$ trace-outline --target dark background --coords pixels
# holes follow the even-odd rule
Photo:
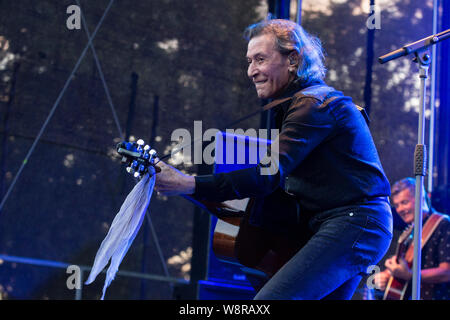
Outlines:
[[[59,103],[55,103],[88,41],[84,24],[80,30],[68,30],[66,8],[77,1],[0,1],[0,149],[1,191],[4,198],[46,120],[49,122],[11,191],[0,214],[0,254],[92,266],[95,254],[121,204],[135,183],[121,165],[114,147],[123,138],[142,138],[162,154],[168,153],[173,145],[171,134],[176,128],[185,128],[192,132],[194,120],[203,120],[203,129],[224,127],[227,123],[258,109],[261,105],[246,74],[246,43],[241,35],[245,27],[264,18],[269,10],[267,1],[249,0],[176,1],[172,0],[138,1],[114,1],[93,42],[101,73],[92,50],[88,49]],[[409,56],[381,66],[373,60],[370,108],[371,129],[384,168],[391,183],[413,174],[413,153],[417,138],[419,83],[416,66]],[[358,105],[366,105],[364,93],[367,71],[368,30],[366,26],[369,0],[323,1],[303,0],[302,23],[306,30],[320,38],[327,54],[327,83],[352,97]],[[193,205],[179,197],[170,198],[154,195],[150,209],[154,228],[170,277],[187,279],[191,276],[191,259],[195,210]],[[373,52],[375,58],[405,44],[432,34],[432,0],[381,1],[381,29],[374,31]],[[0,260],[0,297],[4,299],[73,299],[75,293],[66,287],[66,270]],[[173,287],[166,282],[134,279],[118,276],[108,290],[108,299],[173,299]],[[145,224],[122,263],[119,269],[165,275],[156,245]],[[79,1],[91,35],[110,1]],[[99,299],[104,277],[100,276],[94,284],[83,287],[83,299]],[[446,189],[447,170],[436,165],[434,186]],[[243,129],[260,127],[260,117],[255,117],[235,126]],[[176,168],[197,175],[199,168],[195,165],[185,164]],[[447,213],[444,194],[437,207]],[[444,151],[448,143],[445,135],[438,138]],[[295,18],[295,0],[290,15]],[[440,160],[444,168],[449,156]],[[52,107],[56,108],[50,119]]]

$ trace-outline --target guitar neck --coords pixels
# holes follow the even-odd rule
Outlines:
[[[412,238],[411,239],[412,226],[409,226],[400,236],[398,242],[395,255],[398,263],[398,259],[403,258],[405,258],[408,247],[411,242]]]
[[[405,258],[409,243],[410,242],[406,240],[398,244],[396,255],[397,263],[398,261],[398,259],[403,259]]]

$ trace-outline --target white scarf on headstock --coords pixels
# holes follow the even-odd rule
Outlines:
[[[137,234],[141,226],[152,195],[155,183],[155,169],[150,166],[149,171],[135,186],[126,198],[119,211],[116,215],[107,234],[100,247],[95,257],[95,260],[89,276],[85,284],[89,284],[93,282],[98,274],[102,271],[111,258],[111,262],[108,268],[101,298],[103,300],[107,288],[114,279],[119,266]]]

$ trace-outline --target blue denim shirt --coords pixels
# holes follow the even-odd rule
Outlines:
[[[289,192],[295,195],[298,210],[313,213],[361,202],[368,198],[390,195],[390,187],[379,159],[376,148],[365,119],[350,98],[322,83],[317,83],[306,86],[294,81],[280,98],[291,96],[293,99],[276,107],[275,114],[276,127],[280,129],[279,140],[279,171],[273,175],[261,175],[261,164],[255,167],[229,172],[194,177],[196,181],[195,198],[216,201],[253,197],[257,199],[250,222],[275,228],[300,220],[297,213],[281,208],[291,201],[284,191],[289,180]],[[339,98],[324,106],[323,101],[332,94]]]

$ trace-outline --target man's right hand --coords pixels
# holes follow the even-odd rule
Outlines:
[[[391,273],[387,270],[385,270],[376,274],[375,275],[374,282],[375,280],[376,289],[383,291],[385,290],[389,279],[391,277]]]

